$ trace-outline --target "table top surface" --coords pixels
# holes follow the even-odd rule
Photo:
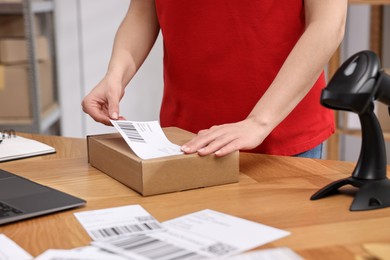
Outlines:
[[[262,155],[258,154],[240,153],[240,174],[239,183],[224,185],[173,193],[144,197],[96,169],[88,165],[86,139],[39,135],[23,134],[23,136],[42,141],[56,148],[57,153],[1,163],[0,168],[30,179],[37,182],[71,194],[87,201],[86,206],[79,208],[0,226],[0,232],[5,234],[35,257],[48,249],[68,249],[89,245],[91,239],[73,215],[75,212],[135,204],[139,204],[158,220],[163,221],[205,209],[211,209],[288,231],[292,234],[256,249],[285,246],[290,248],[306,259],[353,259],[357,256],[370,256],[364,249],[366,243],[390,243],[390,208],[365,211],[348,211],[356,188],[345,186],[340,194],[314,201],[310,200],[311,195],[330,182],[350,176],[356,163],[337,161]]]

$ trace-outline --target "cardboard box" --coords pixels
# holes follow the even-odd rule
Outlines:
[[[23,15],[0,15],[0,38],[11,37],[24,37],[25,35],[25,28]],[[39,19],[37,15],[35,15],[34,18],[34,24],[35,34],[37,35],[41,35],[41,29],[39,25]],[[0,4],[2,2],[11,2],[13,3],[18,2],[22,2],[19,0],[20,1],[13,0],[15,1],[2,1],[0,0]]]
[[[0,66],[3,73],[3,79],[0,78],[2,87],[0,90],[0,119],[28,119],[32,117],[30,98],[30,88],[28,71],[28,67],[25,63],[21,65],[14,65]],[[41,105],[40,108],[43,111],[54,103],[54,91],[52,71],[51,63],[48,61],[38,63],[39,74],[40,94]]]
[[[193,189],[238,182],[239,172],[239,152],[235,152],[224,157],[218,158],[213,155],[201,157],[196,154],[180,155],[144,160],[135,155],[119,133],[112,134],[94,135],[87,137],[88,151],[88,160],[91,165],[127,186],[145,196],[182,191]],[[192,138],[194,134],[175,127],[171,127],[163,129],[168,139],[175,144],[181,145]]]
[[[5,64],[9,64],[26,63],[29,59],[27,48],[27,42],[25,38],[2,38],[0,41],[0,63]],[[40,36],[36,38],[36,53],[38,61],[44,61],[49,60],[50,55],[49,54],[49,49],[48,40],[45,36]]]

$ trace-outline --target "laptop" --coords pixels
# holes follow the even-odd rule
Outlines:
[[[68,209],[84,205],[86,201],[57,190],[34,182],[4,170],[0,170],[0,225],[33,217]]]

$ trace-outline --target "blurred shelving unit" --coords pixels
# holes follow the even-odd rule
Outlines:
[[[60,107],[58,103],[57,90],[54,48],[54,22],[53,18],[54,14],[54,2],[51,0],[21,0],[19,1],[0,1],[0,16],[15,15],[19,15],[23,17],[24,25],[24,37],[25,35],[28,57],[29,101],[31,116],[28,118],[0,119],[0,129],[14,129],[21,132],[42,133],[46,133],[53,130],[59,124],[60,118]],[[37,58],[37,48],[35,20],[36,15],[39,17],[39,24],[48,40],[49,54],[52,66],[51,70],[53,77],[53,82],[54,102],[48,107],[43,110],[41,108],[41,103],[39,81],[40,73]],[[59,130],[54,130],[58,133]]]

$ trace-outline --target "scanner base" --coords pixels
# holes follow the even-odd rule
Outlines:
[[[387,178],[379,180],[364,180],[352,177],[338,180],[327,185],[313,195],[312,194],[311,200],[317,200],[333,194],[337,193],[339,188],[345,185],[351,185],[360,189],[357,192],[350,208],[351,211],[356,211],[369,210],[383,208],[390,206],[390,180]]]

